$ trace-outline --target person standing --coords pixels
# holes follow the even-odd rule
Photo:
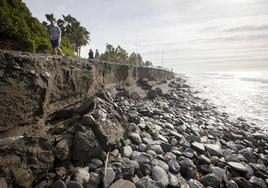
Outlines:
[[[96,48],[95,55],[95,59],[98,60],[99,60],[99,53],[97,49]]]
[[[58,51],[60,55],[64,55],[60,47],[61,37],[61,32],[60,28],[56,25],[56,21],[55,20],[51,20],[51,24],[49,30],[49,35],[51,44],[53,49],[52,54],[58,55]]]
[[[94,54],[92,49],[90,49],[88,55],[89,59],[93,59],[94,58]]]

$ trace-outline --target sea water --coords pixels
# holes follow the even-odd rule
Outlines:
[[[205,99],[208,99],[208,101],[217,105],[219,110],[225,112],[229,113],[231,118],[244,117],[248,122],[257,124],[253,126],[258,126],[268,132],[268,72],[237,72],[235,73],[200,73],[186,74],[184,75],[188,81],[189,84],[192,85],[194,90],[199,91],[198,96]]]

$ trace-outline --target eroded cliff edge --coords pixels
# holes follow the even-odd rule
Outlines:
[[[142,67],[135,67],[118,64],[113,64],[105,62],[96,62],[83,59],[49,56],[1,50],[0,53],[0,118],[0,135],[6,132],[7,136],[11,129],[14,135],[14,128],[20,129],[19,133],[27,132],[27,126],[35,126],[57,116],[57,112],[64,110],[68,114],[68,110],[73,109],[79,105],[86,96],[91,96],[104,89],[123,88],[135,84],[135,82],[144,78],[151,80],[164,80],[174,78],[174,73],[165,70]]]
[[[55,177],[55,171],[62,170],[55,167],[64,166],[72,172],[73,168],[65,166],[74,165],[81,165],[93,158],[100,158],[101,154],[117,147],[126,136],[126,128],[127,119],[121,109],[112,102],[110,95],[128,95],[134,97],[144,94],[144,89],[148,90],[153,87],[147,83],[151,81],[158,81],[174,78],[174,73],[165,70],[142,67],[134,67],[125,65],[91,61],[83,59],[44,55],[0,50],[0,150],[0,186],[7,184],[12,187],[47,187]],[[94,116],[93,123],[89,112]],[[103,110],[107,116],[102,118]]]

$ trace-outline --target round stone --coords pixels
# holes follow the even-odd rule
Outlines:
[[[51,186],[51,188],[66,188],[66,186],[64,182],[65,181],[59,180],[55,181]]]
[[[152,179],[156,181],[160,181],[164,186],[167,186],[169,182],[169,179],[167,173],[166,174],[165,170],[158,166],[154,166],[156,167],[153,167],[152,172]]]

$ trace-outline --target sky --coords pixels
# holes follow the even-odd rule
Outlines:
[[[221,71],[225,72],[232,71],[268,71],[268,0],[262,0],[157,0],[56,0],[23,0],[32,12],[33,16],[38,18],[41,21],[45,20],[45,13],[54,13],[56,18],[69,14],[76,18],[91,34],[91,42],[86,46],[82,48],[81,56],[86,58],[90,48],[97,49],[101,52],[105,51],[106,42],[115,46],[119,45],[130,52],[137,52],[141,54],[144,60],[150,60],[155,66],[162,65],[179,73],[184,72],[216,72]]]

